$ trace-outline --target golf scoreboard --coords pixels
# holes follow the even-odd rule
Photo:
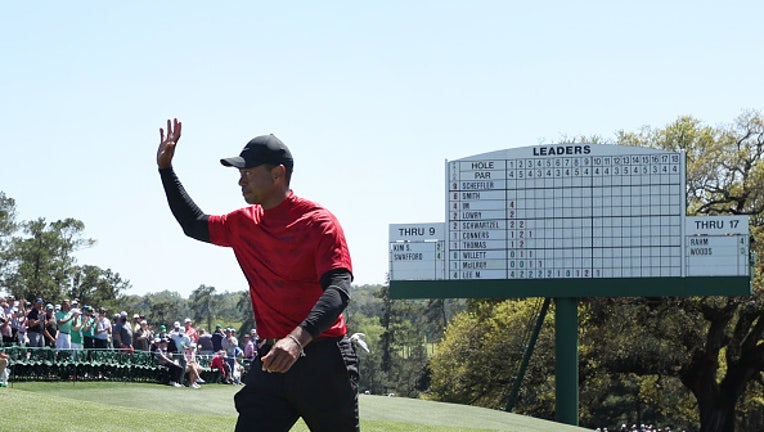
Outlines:
[[[683,278],[699,276],[719,276],[750,277],[748,217],[742,216],[686,216],[685,191],[685,154],[676,152],[638,147],[594,144],[522,146],[445,162],[446,203],[445,222],[389,225],[390,281],[444,280],[453,281],[494,280],[525,281],[529,280]]]

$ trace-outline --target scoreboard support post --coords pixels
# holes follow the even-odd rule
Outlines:
[[[555,298],[555,384],[556,388],[555,397],[555,420],[561,423],[579,426],[579,383],[578,360],[578,298]]]

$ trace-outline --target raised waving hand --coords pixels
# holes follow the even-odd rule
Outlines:
[[[169,118],[167,121],[167,129],[160,128],[160,143],[157,152],[157,164],[160,169],[169,167],[172,165],[172,161],[177,143],[180,139],[182,127],[182,123],[176,118],[171,121]]]

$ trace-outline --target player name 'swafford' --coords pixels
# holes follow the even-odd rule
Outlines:
[[[394,260],[399,261],[410,261],[412,260],[417,261],[422,261],[424,257],[423,253],[413,252],[408,252],[404,253],[393,253]]]

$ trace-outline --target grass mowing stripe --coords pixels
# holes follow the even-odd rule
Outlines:
[[[233,396],[240,387],[214,384],[204,385],[198,390],[144,383],[90,382],[18,382],[8,389],[0,389],[0,405],[5,413],[12,414],[5,425],[23,425],[24,430],[60,432],[83,430],[83,422],[93,431],[132,431],[162,432],[178,429],[191,431],[218,430],[233,430],[237,416],[233,404]],[[484,408],[395,397],[360,395],[359,402],[363,432],[486,432],[497,431],[520,432],[544,432],[552,430],[563,432],[581,432],[585,429]],[[40,423],[27,423],[28,419],[38,419],[54,428],[44,429],[29,426]],[[300,421],[292,428],[292,432],[309,432],[304,423]]]
[[[181,430],[192,432],[200,432],[213,430],[230,431],[234,429],[236,416],[219,416],[195,413],[194,407],[184,404],[182,400],[169,400],[163,401],[166,405],[187,405],[187,410],[181,414],[174,409],[168,411],[140,409],[80,400],[74,400],[42,393],[19,390],[12,390],[0,392],[0,403],[3,407],[4,415],[3,424],[37,432],[80,432],[84,430],[103,432],[161,432]],[[366,432],[492,432],[491,430],[456,427],[430,426],[380,421],[363,421],[362,430]],[[310,432],[301,420],[290,430],[294,432]],[[120,393],[114,392],[111,397],[118,397]]]
[[[13,389],[0,392],[0,404],[3,408],[3,424],[14,430],[26,430],[38,432],[80,432],[84,431],[115,432],[133,431],[138,432],[156,432],[172,430],[182,430],[191,432],[217,430],[234,430],[235,417],[204,414],[194,414],[192,406],[183,416],[175,411],[164,411],[160,405],[154,410],[131,408],[88,401],[70,399],[40,392],[31,392]],[[163,404],[180,403],[181,401],[166,400]],[[119,392],[113,392],[110,397],[119,397]]]

